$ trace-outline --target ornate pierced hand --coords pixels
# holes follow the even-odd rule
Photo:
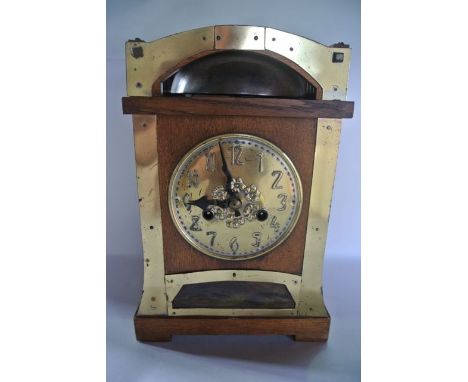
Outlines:
[[[227,208],[229,205],[230,199],[224,200],[210,199],[205,195],[200,198],[196,200],[191,200],[187,202],[186,203],[186,204],[195,206],[203,210],[207,210],[210,206],[217,206],[221,208]]]

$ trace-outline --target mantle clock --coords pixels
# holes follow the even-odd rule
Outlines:
[[[207,27],[181,33],[150,42],[131,40],[126,43],[127,97],[123,97],[123,112],[132,115],[144,261],[144,282],[141,300],[134,318],[137,339],[143,341],[169,341],[174,334],[273,334],[290,335],[300,341],[325,341],[328,337],[330,317],[324,304],[322,290],[322,269],[342,118],[352,118],[354,103],[346,101],[350,48],[342,43],[326,46],[300,36],[265,27],[224,25]]]

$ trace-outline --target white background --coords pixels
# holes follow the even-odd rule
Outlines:
[[[94,1],[74,3],[46,1],[2,3],[0,29],[4,38],[1,54],[0,168],[3,182],[0,191],[0,290],[3,309],[1,319],[2,380],[95,381],[106,379],[105,274],[105,4]],[[362,194],[363,260],[362,381],[467,381],[466,363],[467,323],[466,240],[467,191],[466,172],[466,76],[466,15],[461,2],[446,0],[443,4],[423,1],[364,2],[362,16],[363,181]],[[277,379],[302,380],[311,359],[320,360],[314,351],[291,347],[292,342],[278,346],[277,339],[269,337],[244,347],[245,359],[229,355],[229,348],[211,338],[203,345],[178,343],[172,350],[150,345],[140,361],[153,366],[152,372],[134,367],[128,380],[165,380],[181,369],[186,381],[205,375],[227,380],[227,368],[254,377],[264,372]],[[356,304],[341,292],[327,301],[336,303],[336,309],[353,310]],[[130,279],[133,286],[126,288],[124,278],[119,285],[132,294],[138,280]],[[128,333],[128,319],[119,319],[123,333]],[[321,363],[339,375],[340,365]],[[250,357],[256,355],[267,362],[250,364]],[[121,307],[133,305],[133,296],[123,299]],[[120,352],[122,367],[129,362],[128,354]],[[228,354],[222,357],[208,355],[222,349]],[[325,369],[316,365],[312,369],[317,373]],[[190,19],[191,15],[179,10],[181,16]],[[282,371],[275,367],[290,362]],[[258,346],[268,350],[258,355]],[[310,25],[318,19],[310,14]],[[325,381],[322,374],[313,380]],[[237,336],[230,341],[245,341]],[[167,378],[160,378],[162,368]],[[294,9],[295,1],[287,2]]]

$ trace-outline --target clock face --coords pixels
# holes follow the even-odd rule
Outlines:
[[[211,138],[201,143],[188,152],[174,170],[169,187],[169,206],[172,218],[177,229],[188,242],[199,251],[211,256],[228,260],[243,260],[263,255],[283,242],[291,232],[297,222],[302,206],[302,188],[298,173],[291,161],[279,148],[266,140],[251,135],[241,134],[227,134]]]

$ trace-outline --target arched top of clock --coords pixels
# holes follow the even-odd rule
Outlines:
[[[267,27],[238,25],[216,25],[183,32],[148,42],[139,39],[131,40],[126,43],[127,78],[127,96],[155,97],[168,89],[162,89],[162,83],[186,66],[207,57],[206,63],[215,62],[215,56],[208,60],[208,56],[231,51],[235,51],[240,57],[244,54],[253,53],[267,57],[268,63],[284,64],[315,88],[315,100],[346,100],[347,86],[351,50],[347,44],[335,44],[326,46],[304,37]],[[262,60],[257,55],[256,60]]]

